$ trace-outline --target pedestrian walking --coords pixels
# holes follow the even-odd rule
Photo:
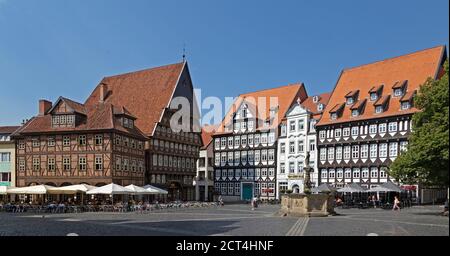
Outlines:
[[[396,195],[394,201],[393,211],[398,210],[400,211],[400,206],[399,208],[400,201]]]

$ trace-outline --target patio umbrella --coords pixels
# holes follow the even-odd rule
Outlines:
[[[7,190],[10,188],[5,186],[0,186],[0,195],[6,195],[7,194]]]
[[[124,187],[133,191],[133,195],[146,195],[155,194],[155,192],[145,189],[145,188],[134,185],[131,185]]]
[[[390,181],[387,182],[372,188],[367,192],[396,192],[400,193],[405,191],[399,187],[392,182]]]
[[[111,184],[100,187],[95,188],[86,192],[86,194],[91,195],[99,194],[108,195],[128,195],[133,194],[133,191],[129,189],[119,185],[112,183]]]
[[[51,191],[51,193],[66,194],[70,194],[85,193],[96,188],[98,188],[97,187],[85,184],[81,184],[79,185],[73,185],[61,187],[56,188]]]
[[[353,193],[366,192],[366,190],[359,185],[355,183],[350,183],[352,184],[347,184],[344,188],[338,189],[337,192],[342,193]]]
[[[334,187],[328,184],[324,183],[317,187],[313,188],[312,187],[312,192],[315,193],[325,193],[334,192],[338,190]]]
[[[24,187],[18,188],[14,188],[7,190],[7,193],[10,194],[23,194],[40,195],[52,193],[56,188],[52,186],[44,185],[38,185],[36,186]]]
[[[143,187],[145,189],[154,193],[155,194],[168,194],[168,191],[161,189],[151,185],[147,185]]]

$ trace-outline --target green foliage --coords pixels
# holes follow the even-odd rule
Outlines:
[[[421,110],[413,115],[413,131],[410,138],[407,152],[403,152],[393,163],[390,167],[390,175],[396,179],[404,183],[413,184],[419,183],[429,185],[445,186],[448,187],[449,183],[449,85],[448,78],[449,66],[447,61],[444,66],[445,72],[441,79],[437,80],[430,79],[423,85],[422,85],[418,94],[414,99],[415,106]]]

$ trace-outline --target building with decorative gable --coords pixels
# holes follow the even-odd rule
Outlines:
[[[277,198],[280,199],[280,194],[289,190],[295,193],[303,193],[304,187],[303,181],[304,177],[303,169],[305,166],[305,159],[309,151],[310,155],[310,166],[315,170],[311,174],[312,187],[316,186],[318,182],[317,155],[317,143],[315,125],[320,119],[330,96],[329,92],[323,94],[310,97],[303,101],[299,97],[287,112],[285,117],[281,125],[281,132],[278,141],[277,164]]]
[[[303,101],[308,97],[303,83],[286,86],[239,95],[214,135],[214,184],[216,192],[221,195],[224,200],[232,201],[249,200],[257,195],[262,199],[275,199],[277,191],[276,184],[277,141],[281,131],[281,122],[289,108],[299,98]]]

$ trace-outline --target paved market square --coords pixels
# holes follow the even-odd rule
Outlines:
[[[218,207],[161,210],[147,213],[105,213],[101,212],[87,213],[54,214],[12,213],[0,212],[0,236],[65,236],[69,235],[88,236],[449,236],[449,218],[439,215],[443,208],[438,206],[417,206],[397,212],[379,209],[337,209],[338,216],[311,218],[281,217],[276,214],[279,209],[279,205],[262,205],[253,212],[249,205],[241,204]]]

